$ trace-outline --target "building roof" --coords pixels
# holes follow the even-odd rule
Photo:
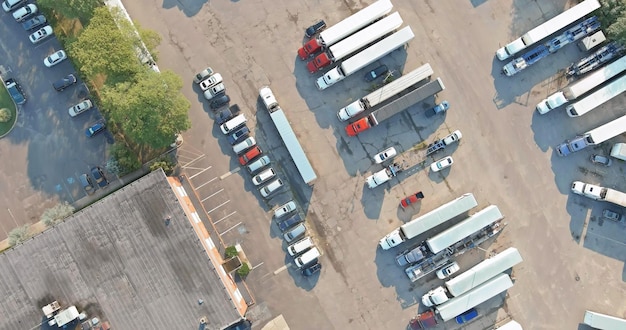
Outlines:
[[[27,329],[37,325],[44,318],[41,307],[57,299],[63,309],[75,304],[81,312],[86,311],[89,317],[98,316],[118,329],[198,329],[201,317],[206,319],[206,329],[219,329],[235,322],[241,318],[225,287],[162,171],[155,171],[133,182],[112,194],[78,212],[55,226],[0,255],[0,329]],[[169,225],[165,225],[167,216],[171,217]]]

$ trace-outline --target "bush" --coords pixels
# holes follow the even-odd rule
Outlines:
[[[154,163],[150,165],[150,170],[153,171],[157,170],[158,168],[162,168],[166,175],[168,175],[172,174],[176,166],[176,163],[172,161],[170,157],[165,156],[157,159]]]
[[[11,231],[8,236],[9,244],[10,246],[14,246],[18,244],[23,242],[29,238],[30,238],[29,228],[29,224],[26,224],[26,225],[19,227],[16,228]]]
[[[248,265],[247,263],[243,263],[241,267],[237,270],[237,274],[242,278],[244,278],[249,274],[251,270]]]
[[[228,246],[225,251],[225,255],[226,259],[229,259],[234,257],[238,255],[238,252],[235,246]]]
[[[62,203],[58,204],[52,208],[46,210],[41,217],[41,221],[48,227],[49,227],[59,222],[73,213],[75,209],[67,201]]]
[[[11,118],[11,114],[10,110],[6,108],[2,108],[1,110],[0,108],[0,122],[8,122]]]
[[[128,148],[124,144],[120,142],[116,142],[113,146],[111,150],[111,154],[114,160],[111,165],[107,164],[107,170],[114,169],[117,171],[110,171],[116,174],[122,176],[129,173],[141,168],[141,164],[137,156]]]

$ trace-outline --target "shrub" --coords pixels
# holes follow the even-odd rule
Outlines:
[[[247,263],[243,263],[241,267],[237,270],[237,274],[242,278],[244,278],[249,274],[251,270],[248,265]]]
[[[238,252],[235,246],[228,246],[225,251],[225,255],[226,259],[229,259],[234,257],[238,255]]]
[[[30,238],[29,228],[29,224],[27,224],[20,227],[18,227],[9,232],[8,238],[9,242],[9,245],[13,246],[23,242],[29,238]]]
[[[0,108],[0,122],[8,122],[11,118],[11,114],[10,110],[6,108],[2,108],[1,110]]]

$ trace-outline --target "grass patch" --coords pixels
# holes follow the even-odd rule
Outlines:
[[[11,130],[15,123],[17,119],[17,111],[16,107],[7,90],[3,87],[4,88],[0,88],[0,108],[7,108],[11,114],[11,119],[7,122],[0,122],[0,138],[6,134]]]

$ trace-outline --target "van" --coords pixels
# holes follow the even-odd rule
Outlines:
[[[290,243],[294,241],[305,234],[306,230],[306,225],[305,227],[304,223],[299,224],[288,231],[283,235],[287,243]]]
[[[12,14],[14,18],[17,22],[21,22],[38,12],[37,6],[33,4],[29,4],[27,5],[22,7],[18,9]]]
[[[252,174],[256,172],[271,163],[269,156],[264,156],[253,162],[247,166],[249,172]]]
[[[252,137],[248,137],[243,141],[233,146],[233,151],[237,154],[239,154],[255,145],[256,145],[256,140]]]
[[[257,186],[263,183],[272,178],[276,175],[275,171],[271,167],[263,171],[254,177],[252,179],[254,185]]]
[[[306,265],[312,262],[320,256],[320,254],[319,250],[315,247],[314,247],[309,250],[300,256],[294,259],[294,263],[298,268],[302,268]]]
[[[25,2],[25,0],[6,0],[2,2],[2,4],[3,10],[8,13],[9,12],[17,8],[17,7]]]
[[[245,124],[247,121],[244,114],[239,114],[225,123],[220,126],[221,130],[225,135],[232,131],[233,130],[238,128]]]
[[[314,246],[314,242],[313,242],[312,238],[307,236],[307,237],[296,242],[289,246],[287,249],[290,256],[295,256],[304,252]]]
[[[268,197],[277,190],[283,186],[283,184],[282,180],[278,179],[276,179],[268,184],[262,188],[260,190],[261,195],[266,198]]]

